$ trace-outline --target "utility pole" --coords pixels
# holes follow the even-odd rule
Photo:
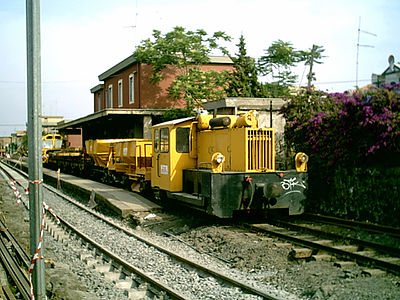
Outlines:
[[[307,77],[308,78],[308,82],[307,89],[310,90],[312,81],[313,79],[313,75],[314,75],[312,71],[314,59],[316,49],[317,51],[317,47],[318,46],[314,45],[312,47],[311,53],[310,68],[309,73]]]
[[[42,165],[42,154],[41,145],[42,141],[41,106],[41,68],[40,33],[40,0],[26,0],[26,24],[27,46],[27,96],[28,118],[28,143],[29,175],[29,204],[30,226],[30,253],[32,257],[33,269],[30,270],[35,299],[40,300],[46,299],[45,278],[45,269],[42,257],[43,249],[41,232],[42,228],[43,195],[42,184],[43,180]]]

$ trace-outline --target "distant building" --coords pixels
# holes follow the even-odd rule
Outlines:
[[[382,84],[395,84],[400,82],[400,63],[396,63],[393,55],[390,55],[388,59],[389,66],[386,69],[381,75],[379,75],[375,73],[372,74],[372,85],[377,87],[381,87]]]
[[[63,121],[64,119],[64,117],[60,116],[43,116],[41,117],[42,121],[42,125],[43,131],[45,134],[53,133],[57,133],[57,123]]]

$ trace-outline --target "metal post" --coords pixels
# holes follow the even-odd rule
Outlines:
[[[26,0],[26,24],[27,46],[27,102],[28,110],[28,148],[29,170],[29,188],[30,239],[30,252],[33,257],[40,243],[42,216],[43,191],[41,182],[43,178],[42,169],[42,152],[41,147],[42,141],[41,106],[41,65],[40,42],[40,0]],[[45,281],[45,271],[43,259],[38,259],[35,264],[32,276],[35,299],[42,300],[46,298]],[[43,244],[38,255],[43,256]]]
[[[273,113],[272,104],[272,99],[270,102],[270,128],[274,127],[273,126],[273,115],[272,111]]]

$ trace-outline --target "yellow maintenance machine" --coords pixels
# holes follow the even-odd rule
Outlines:
[[[298,161],[301,167],[296,170],[280,171],[275,170],[275,128],[259,128],[255,111],[250,111],[240,116],[219,116],[201,115],[197,118],[188,118],[170,121],[153,126],[153,157],[152,164],[151,185],[158,193],[160,199],[171,198],[188,203],[219,217],[232,217],[235,211],[259,211],[273,208],[286,209],[289,214],[301,214],[304,209],[303,202],[305,198],[304,192],[307,184],[307,179],[305,154],[299,156]]]
[[[85,143],[87,154],[93,158],[96,167],[103,168],[105,172],[104,175],[108,177],[112,177],[114,181],[119,181],[125,185],[128,181],[131,185],[131,189],[135,191],[139,191],[144,189],[144,183],[150,181],[152,148],[151,140],[132,138],[130,139],[111,139],[87,140]]]

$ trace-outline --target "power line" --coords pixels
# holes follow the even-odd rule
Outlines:
[[[19,126],[26,126],[26,124],[0,124],[0,126],[8,127]]]
[[[323,82],[317,82],[314,84],[335,84],[350,83],[354,83],[357,81],[353,80],[349,80],[345,81],[339,81]],[[372,81],[369,79],[360,79],[362,80],[358,80],[358,82],[363,82]]]

